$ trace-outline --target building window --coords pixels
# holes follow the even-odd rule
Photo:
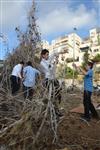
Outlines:
[[[94,52],[98,52],[100,50],[98,49],[94,49]]]
[[[76,42],[76,46],[77,44],[79,47],[80,44]]]

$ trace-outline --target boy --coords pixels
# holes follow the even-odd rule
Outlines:
[[[45,77],[45,79],[52,79],[50,80],[55,79],[55,64],[54,59],[57,58],[55,57],[59,55],[56,54],[49,56],[49,51],[47,49],[43,49],[41,53],[41,60],[40,64],[42,68],[42,72],[44,73]]]
[[[55,53],[49,56],[49,51],[47,49],[43,49],[41,53],[41,61],[40,63],[43,74],[44,72],[45,79],[45,83],[46,87],[49,87],[50,83],[53,83],[51,84],[55,86],[52,87],[54,92],[55,89],[56,91],[55,90],[56,96],[55,94],[56,98],[58,98],[60,102],[61,97],[60,90],[62,90],[58,87],[60,87],[59,82],[55,77],[56,69],[57,60],[60,53],[61,53],[63,52],[57,53]]]
[[[58,99],[59,103],[61,102],[61,88],[59,84],[59,82],[55,77],[56,66],[58,59],[57,61],[59,54],[61,54],[65,53],[65,51],[63,52],[55,53],[50,56],[49,55],[49,51],[47,49],[43,49],[41,53],[41,61],[40,63],[43,74],[44,72],[45,80],[45,85],[48,89],[51,83],[52,85],[52,93],[51,97],[53,98],[54,95],[55,97],[54,102],[53,102],[55,109],[57,115],[60,116],[62,115],[60,113],[57,104],[58,106],[57,101]],[[55,100],[56,98],[57,100]]]
[[[22,77],[21,73],[24,65],[24,62],[22,61],[13,68],[10,80],[11,80],[11,85],[12,95],[14,95],[18,90],[19,92],[20,86],[20,85]]]
[[[25,99],[28,98],[31,100],[33,96],[34,88],[36,83],[36,79],[37,75],[40,75],[40,72],[36,69],[32,67],[32,64],[30,60],[29,62],[28,60],[27,65],[23,70],[23,76],[24,78],[23,83],[24,97]]]
[[[98,118],[98,115],[92,102],[91,103],[91,98],[93,90],[93,62],[88,62],[88,63],[85,68],[85,69],[84,71],[81,67],[77,67],[74,63],[75,68],[79,71],[81,71],[84,75],[84,95],[83,99],[84,109],[84,116],[81,118],[87,121],[90,121],[91,117],[91,115],[92,113],[92,115],[94,118]],[[90,115],[90,111],[91,113]]]

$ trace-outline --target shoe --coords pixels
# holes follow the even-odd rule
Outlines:
[[[57,118],[57,122],[59,122],[59,123],[63,120],[64,116],[57,116],[56,120]]]
[[[88,118],[84,116],[80,118],[81,120],[89,122],[90,120],[90,118]]]
[[[60,118],[64,117],[64,114],[58,111],[57,113],[56,111],[56,115]]]
[[[96,109],[100,109],[100,105],[99,103],[96,107]]]

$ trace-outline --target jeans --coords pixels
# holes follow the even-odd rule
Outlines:
[[[20,86],[20,78],[15,76],[11,75],[10,79],[11,81],[11,86],[12,94],[15,94],[18,90],[19,92]]]
[[[83,101],[84,107],[84,115],[85,117],[90,119],[90,113],[91,113],[93,117],[97,117],[98,115],[93,104],[92,105],[91,98],[92,92],[88,91],[85,90],[84,93],[84,97]]]
[[[60,105],[61,101],[61,92],[62,88],[61,88],[58,80],[56,79],[52,80],[54,79],[51,80],[47,78],[46,78],[44,82],[44,86],[47,88],[48,88],[49,91],[49,87],[51,83],[52,85],[52,99],[54,96],[56,100],[57,99]]]
[[[32,87],[27,87],[23,85],[24,96],[25,100],[27,98],[31,100],[33,96],[33,93],[34,91]]]

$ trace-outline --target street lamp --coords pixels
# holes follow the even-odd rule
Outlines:
[[[72,29],[74,30],[73,37],[73,63],[74,65],[75,59],[75,31],[78,29],[75,27]],[[74,87],[75,74],[74,67],[73,65],[73,74],[72,86]]]

